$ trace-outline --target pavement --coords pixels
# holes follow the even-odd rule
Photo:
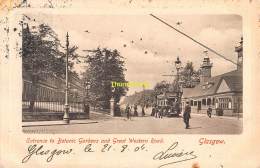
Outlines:
[[[104,121],[112,119],[112,118],[109,114],[105,114],[97,112],[91,111],[90,114],[90,119],[84,119],[74,120],[70,120],[70,121],[69,125],[80,124],[91,124],[96,123],[100,121]],[[68,125],[67,123],[62,120],[57,120],[59,121],[36,121],[26,122],[22,122],[22,127],[26,127],[41,126],[45,126],[62,125]]]
[[[243,118],[241,117],[238,118],[237,116],[220,116],[212,115],[211,118],[227,119],[236,120],[243,120]],[[191,116],[195,116],[194,115],[196,116],[209,117],[205,114],[191,113]]]
[[[24,122],[22,123],[22,127],[26,127],[39,126],[46,126],[61,125],[68,125],[67,123],[62,120],[58,120],[60,121],[38,121],[28,122]],[[71,125],[76,124],[88,124],[97,123],[97,121],[93,121],[88,119],[83,119],[85,120],[70,120],[69,124]]]

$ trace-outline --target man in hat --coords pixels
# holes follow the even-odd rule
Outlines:
[[[155,104],[152,108],[151,116],[155,116],[156,105]]]
[[[129,104],[127,104],[125,111],[127,118],[129,121],[131,118],[130,119],[131,115],[130,113],[131,111]]]
[[[144,118],[145,114],[145,109],[144,108],[146,107],[142,106],[142,115]]]
[[[189,102],[186,102],[185,111],[184,109],[183,118],[184,122],[186,126],[185,128],[188,129],[190,127],[189,122],[191,110],[191,107],[189,106]]]

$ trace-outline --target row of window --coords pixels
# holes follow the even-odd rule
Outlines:
[[[36,101],[57,101],[61,102],[64,101],[65,97],[65,93],[57,90],[42,86],[38,86],[36,96]],[[27,101],[30,100],[31,96],[33,96],[32,93],[33,91],[32,84],[27,82],[24,82],[23,89],[22,97],[23,101]],[[76,100],[80,99],[80,95],[77,93],[70,93],[70,99]]]
[[[158,100],[157,103],[158,106],[166,106],[167,105],[167,101],[162,100]]]
[[[157,100],[157,105],[160,106],[172,106],[175,104],[173,103],[177,101],[177,98],[171,98],[169,99]]]
[[[232,107],[232,102],[230,98],[219,98],[218,101],[219,102],[215,105],[223,109],[231,109]]]
[[[195,100],[190,100],[190,106],[195,106],[200,108],[202,106],[210,106],[210,105],[224,109],[231,109],[232,107],[232,102],[231,98],[217,98],[219,99],[211,98],[213,99],[209,98],[205,99],[207,98],[200,100],[199,101]]]

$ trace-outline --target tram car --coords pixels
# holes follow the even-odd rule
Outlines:
[[[181,112],[181,105],[178,100],[178,98],[176,93],[171,93],[167,92],[157,96],[157,101],[156,103],[158,108],[163,111],[163,116],[172,117],[179,117],[179,116]]]

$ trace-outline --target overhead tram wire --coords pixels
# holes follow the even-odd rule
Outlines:
[[[218,56],[238,66],[240,66],[237,63],[227,58],[223,55],[219,53],[215,50],[210,48],[211,47],[208,47],[200,42],[196,40],[190,36],[174,27],[158,17],[152,14],[149,14],[153,17],[163,23],[169,27],[173,29],[179,33],[183,35],[191,40],[196,43],[203,47],[212,52]]]

